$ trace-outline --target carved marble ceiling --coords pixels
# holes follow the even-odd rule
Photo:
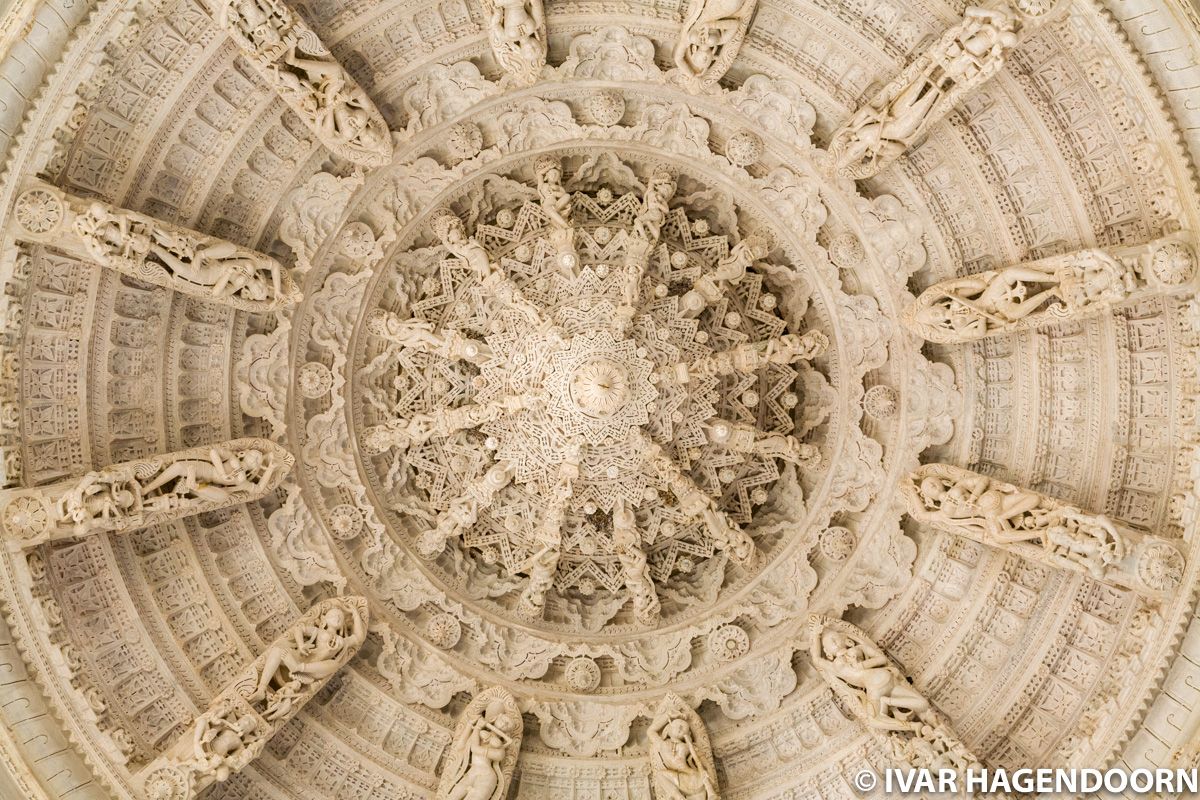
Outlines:
[[[0,452],[0,797],[304,799],[694,798],[857,798],[850,779],[863,765],[1200,766],[1200,630],[1193,591],[1200,566],[1200,304],[1197,294],[1200,15],[1182,0],[853,0],[15,0],[0,25],[0,280]]]

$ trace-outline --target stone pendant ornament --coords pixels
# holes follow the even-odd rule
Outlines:
[[[904,312],[903,320],[909,329],[926,340],[942,343],[964,342],[1028,329],[1072,317],[1080,317],[1104,311],[1114,304],[1151,291],[1172,291],[1193,281],[1196,274],[1196,253],[1185,234],[1178,233],[1144,244],[1104,250],[1090,249],[938,282],[924,291]]]
[[[231,242],[158,220],[152,217],[95,200],[88,200],[70,195],[49,184],[37,181],[29,183],[17,198],[13,211],[19,239],[46,244],[143,281],[204,300],[251,312],[270,312],[297,304],[302,295],[287,270],[275,259]]]
[[[519,85],[529,85],[536,82],[546,64],[548,46],[544,8],[542,0],[481,0],[487,19],[486,23],[489,39],[494,55],[510,79]]]
[[[831,137],[829,151],[840,175],[860,179],[874,176],[923,138],[930,128],[945,117],[968,95],[976,90],[1000,71],[1023,30],[1049,13],[1050,7],[1038,8],[1037,15],[1001,2],[982,7],[968,6],[961,21],[946,31],[930,48],[923,52],[870,101],[861,107]]]
[[[221,691],[178,739],[135,777],[144,800],[192,800],[211,784],[225,781],[257,758],[271,738],[355,655],[367,636],[368,606],[364,597],[347,596],[328,599],[313,606]]]
[[[719,800],[720,795],[710,740],[705,726],[699,715],[678,696],[668,692],[660,702],[647,733],[655,796],[661,800]]]
[[[209,0],[212,16],[219,26],[234,39],[246,58],[254,65],[268,83],[314,133],[318,141],[337,156],[368,168],[379,167],[391,162],[393,151],[390,129],[374,103],[301,18],[280,0]]]
[[[295,462],[292,455],[275,443],[264,439],[244,438],[109,466],[76,479],[34,488],[13,490],[0,494],[0,527],[4,538],[20,547],[33,547],[46,541],[111,532],[121,533],[230,506],[262,497],[280,484]]]
[[[949,464],[925,464],[902,480],[901,490],[910,516],[944,530],[993,547],[1005,549],[1033,561],[1087,575],[1098,580],[1152,596],[1167,594],[1177,588],[1182,580],[1185,565],[1182,553],[1169,541],[1115,525],[1106,515],[1091,513],[1048,496]]]
[[[438,800],[501,800],[507,796],[523,737],[523,722],[521,713],[511,693],[500,687],[491,687],[478,694],[464,710],[455,728],[455,734],[445,760],[436,796]]]
[[[809,619],[809,651],[812,664],[847,710],[865,726],[897,763],[919,769],[951,769],[961,773],[982,768],[979,761],[962,742],[939,710],[917,690],[891,659],[859,628],[847,622],[814,613]]]
[[[706,91],[714,87],[728,71],[740,49],[758,0],[691,0],[683,26],[673,52],[673,58],[683,85],[691,91]]]

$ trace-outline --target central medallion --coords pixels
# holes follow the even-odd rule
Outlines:
[[[629,398],[629,389],[627,377],[623,368],[615,362],[605,359],[598,359],[587,363],[577,368],[572,376],[570,390],[571,396],[576,406],[582,413],[594,417],[608,417],[623,407]]]
[[[611,444],[626,437],[631,429],[649,422],[649,410],[657,395],[652,379],[653,364],[644,357],[648,351],[630,339],[619,339],[610,331],[602,329],[577,335],[551,357],[546,387],[551,399],[552,413],[559,418],[568,435],[579,435],[592,444]]]

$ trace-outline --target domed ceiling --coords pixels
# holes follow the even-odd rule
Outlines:
[[[46,798],[402,799],[856,797],[855,773],[896,764],[1006,767],[1200,766],[1200,623],[1193,623],[1200,539],[1196,153],[1200,152],[1200,16],[1181,0],[962,3],[858,0],[321,0],[15,0],[0,29],[3,299],[0,532],[0,797]]]

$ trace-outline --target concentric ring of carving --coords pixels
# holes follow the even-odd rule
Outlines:
[[[590,657],[601,671],[602,712],[569,699],[531,703],[548,746],[577,754],[620,744],[639,711],[669,688],[696,702],[709,698],[735,719],[772,706],[795,685],[792,632],[818,597],[823,607],[881,603],[902,585],[912,550],[890,502],[871,507],[867,554],[809,562],[819,532],[836,513],[862,511],[884,486],[883,449],[857,427],[865,374],[887,362],[892,313],[912,295],[885,289],[876,296],[846,293],[817,236],[831,212],[859,238],[887,230],[889,269],[912,271],[924,257],[911,220],[893,197],[864,202],[850,183],[826,184],[810,161],[825,154],[793,146],[806,140],[812,112],[790,85],[756,75],[735,92],[681,105],[650,58],[635,65],[644,77],[636,90],[586,84],[583,65],[596,58],[643,59],[647,47],[619,28],[580,36],[562,82],[526,89],[516,106],[492,106],[492,85],[469,63],[436,68],[410,92],[425,105],[445,80],[481,99],[468,113],[426,104],[395,167],[341,189],[313,181],[314,198],[343,192],[345,227],[325,229],[317,249],[300,244],[300,263],[313,271],[293,363],[333,363],[333,391],[298,403],[289,430],[303,453],[304,504],[327,525],[350,587],[379,599],[384,645],[375,667],[397,690],[437,708],[478,679],[521,691],[521,681],[542,680],[558,694],[588,694],[562,671],[575,658]],[[883,427],[905,460],[949,428],[921,421]],[[900,346],[892,354],[910,364],[915,390],[938,397],[955,389],[914,350]],[[753,146],[733,159],[708,145],[745,130],[747,118],[761,120],[762,151]],[[474,154],[441,134],[460,125],[478,127],[487,145]],[[350,504],[362,511],[363,527],[352,532],[333,510]],[[882,268],[873,251],[863,253],[863,275]],[[953,404],[941,399],[923,404],[941,415]],[[754,156],[753,173],[733,162]]]

